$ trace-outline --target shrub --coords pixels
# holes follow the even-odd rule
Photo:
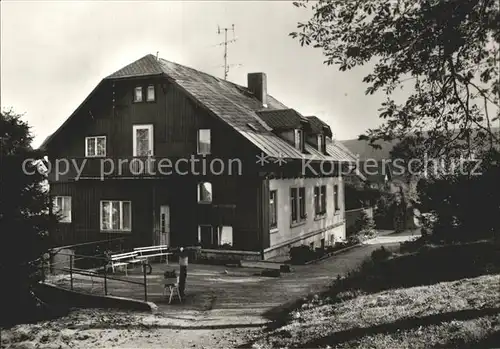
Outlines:
[[[367,215],[363,210],[360,215],[356,221],[354,225],[354,229],[355,233],[349,236],[348,240],[350,244],[357,244],[366,240],[372,238],[376,236],[375,224],[374,220]]]

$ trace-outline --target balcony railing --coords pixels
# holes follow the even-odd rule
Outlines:
[[[53,163],[49,172],[49,178],[53,181],[68,179],[101,178],[99,179],[118,177],[155,177],[172,175],[181,171],[185,172],[191,170],[190,164],[181,162],[176,169],[176,163],[177,159],[158,158],[150,156],[145,157],[134,157],[79,158],[57,159],[52,161]]]
[[[209,174],[211,168],[210,164],[214,157],[208,156],[193,155],[190,157],[170,157],[166,158],[150,156],[140,157],[107,157],[97,158],[86,157],[57,159],[51,160],[51,167],[49,171],[49,179],[52,181],[58,181],[71,179],[98,178],[102,179],[106,178],[123,177],[160,177],[176,175],[200,175]],[[222,165],[223,170],[220,172],[220,160],[214,168],[218,175],[225,174],[232,175],[241,173],[239,166],[230,159]]]

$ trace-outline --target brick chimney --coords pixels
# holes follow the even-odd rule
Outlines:
[[[262,103],[263,107],[267,107],[267,81],[265,73],[249,73],[247,76],[247,84],[248,88],[255,96]]]

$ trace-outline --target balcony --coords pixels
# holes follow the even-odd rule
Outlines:
[[[140,157],[105,157],[99,158],[85,157],[87,158],[80,157],[56,159],[51,160],[49,171],[49,179],[51,182],[80,179],[133,178],[176,176],[190,176],[211,175],[212,167],[215,175],[238,175],[243,173],[242,166],[239,159],[219,159],[212,156],[191,155],[188,157],[156,157],[152,156]]]
[[[96,179],[115,178],[120,177],[125,178],[138,177],[136,178],[168,176],[176,173],[194,171],[189,167],[190,163],[182,163],[176,167],[176,159],[159,158],[151,157],[127,157],[113,158],[107,157],[105,158],[79,158],[57,159],[52,161],[49,171],[49,181],[56,181],[82,179],[87,179],[91,178]]]

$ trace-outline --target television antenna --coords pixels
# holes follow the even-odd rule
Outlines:
[[[224,46],[224,80],[227,80],[227,76],[229,71],[230,66],[236,66],[234,65],[228,65],[227,60],[227,47],[229,43],[235,43],[237,39],[234,35],[234,25],[233,23],[231,27],[220,28],[222,27],[218,26],[217,34],[221,35],[223,31],[224,33],[224,41],[218,44],[217,46],[225,45]],[[228,34],[228,30],[232,31],[233,37],[232,39],[228,40],[227,36]]]

